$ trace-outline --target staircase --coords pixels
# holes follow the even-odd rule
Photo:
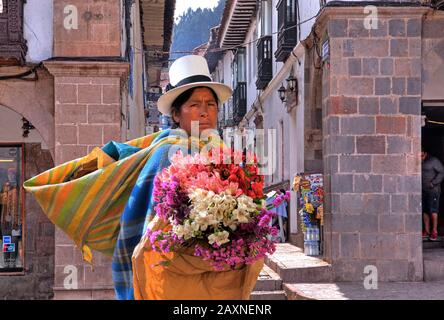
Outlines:
[[[272,256],[268,256],[265,260],[265,265],[260,275],[255,288],[251,295],[251,300],[293,300],[295,296],[293,284],[298,283],[328,283],[332,281],[331,265],[317,257],[306,256],[301,249],[288,243],[284,243],[276,245],[276,251]]]

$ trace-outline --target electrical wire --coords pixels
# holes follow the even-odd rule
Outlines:
[[[28,80],[26,81],[32,80],[36,80],[37,75],[36,73],[37,69],[41,68],[43,67],[43,63],[41,61],[40,63],[33,67],[27,71],[19,74],[12,75],[0,76],[0,81],[3,80],[9,80],[13,79]],[[27,75],[28,76],[32,74],[35,74],[35,78],[31,79],[26,79]]]

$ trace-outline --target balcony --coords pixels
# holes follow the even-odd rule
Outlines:
[[[289,55],[297,43],[297,37],[296,14],[296,5],[295,0],[280,0],[277,6],[278,12],[278,35],[277,50],[275,53],[276,61],[283,62],[287,59]]]
[[[272,71],[272,36],[266,36],[259,39],[257,46],[258,70],[256,84],[257,89],[262,90],[266,87],[271,80],[273,76]]]
[[[233,119],[235,123],[236,124],[237,124],[242,120],[246,113],[247,97],[247,86],[246,82],[238,82],[233,94]]]
[[[23,6],[24,0],[17,0],[15,1],[3,1],[3,9],[0,15],[0,65],[24,65],[27,51],[26,41],[23,36]]]

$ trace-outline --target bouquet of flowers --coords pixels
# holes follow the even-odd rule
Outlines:
[[[258,173],[258,165],[254,155],[250,164],[245,164],[245,156],[241,156],[242,164],[233,164],[233,159],[240,159],[229,150],[224,150],[222,159],[210,152],[206,154],[184,155],[179,152],[172,157],[170,166],[157,175],[154,182],[154,210],[159,218],[169,222],[169,228],[154,231],[148,230],[146,235],[149,239],[153,250],[163,254],[185,248],[194,248],[194,255],[210,262],[215,270],[223,270],[228,266],[233,269],[240,265],[252,263],[275,251],[275,244],[270,238],[277,235],[277,229],[269,224],[274,214],[268,210],[289,198],[289,193],[278,197],[270,207],[266,206],[263,192],[264,180]],[[172,261],[162,261],[166,265]]]

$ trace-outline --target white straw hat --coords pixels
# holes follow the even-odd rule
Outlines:
[[[196,87],[207,87],[212,89],[216,94],[221,104],[227,101],[232,94],[232,89],[227,85],[217,82],[213,82],[209,70],[208,63],[204,57],[196,55],[187,55],[176,60],[171,66],[169,72],[170,83],[167,88],[167,92],[160,97],[157,103],[158,109],[162,114],[170,116],[171,114],[171,107],[176,98],[181,94],[189,89]]]

